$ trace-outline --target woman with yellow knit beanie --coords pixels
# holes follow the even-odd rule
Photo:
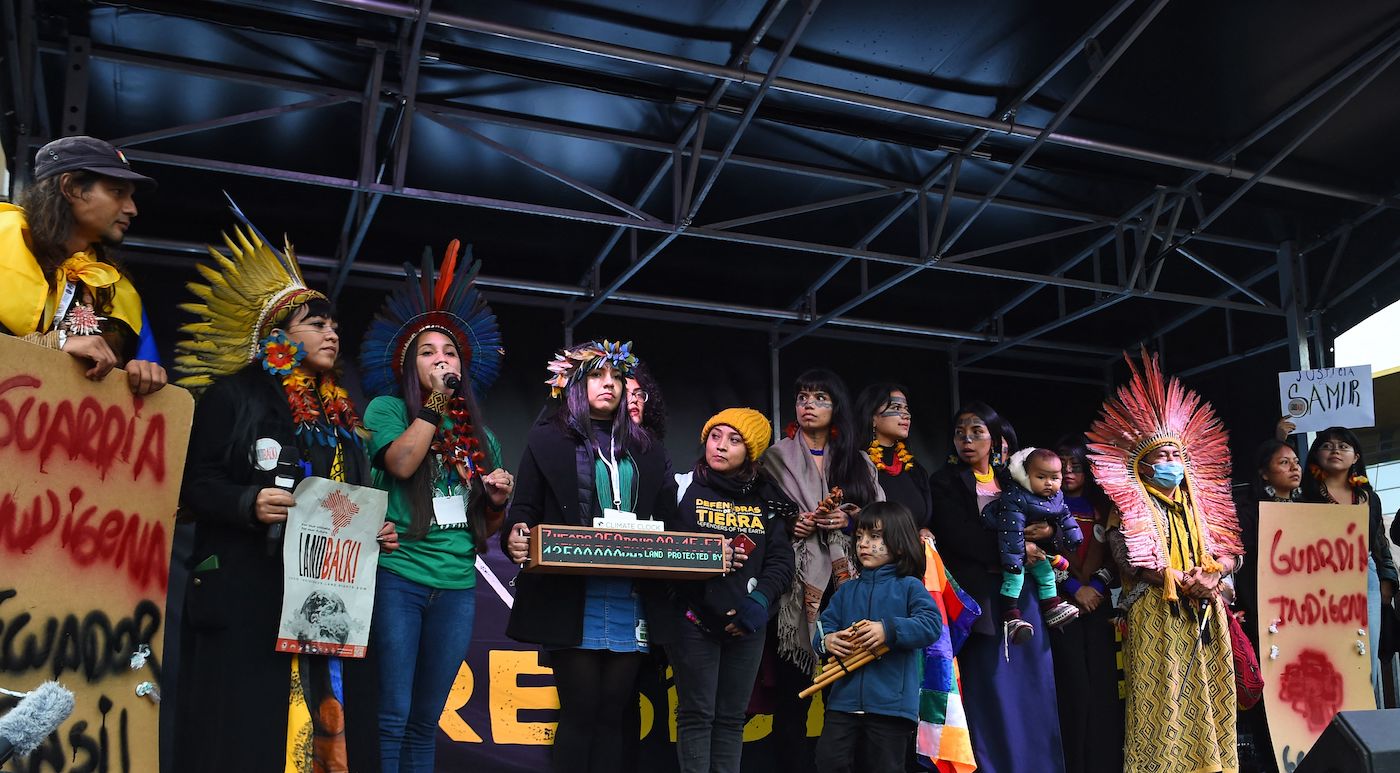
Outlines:
[[[652,642],[664,645],[675,673],[677,692],[677,747],[681,773],[739,773],[746,710],[762,656],[768,621],[777,610],[777,600],[791,582],[795,564],[783,517],[795,515],[797,509],[761,471],[757,462],[772,438],[769,422],[760,412],[747,408],[728,408],[706,422],[700,436],[704,451],[691,472],[676,475],[678,504],[674,519],[668,519],[668,530],[720,534],[728,538],[746,559],[727,575],[703,581],[677,582],[662,608],[648,608]]]

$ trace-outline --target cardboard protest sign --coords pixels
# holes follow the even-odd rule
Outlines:
[[[1258,628],[1268,722],[1280,770],[1292,770],[1339,710],[1375,709],[1371,678],[1367,609],[1368,510],[1366,506],[1261,502],[1260,507],[1258,573],[1259,611]]]
[[[0,568],[0,687],[27,691],[52,678],[76,693],[76,707],[71,717],[27,760],[14,762],[19,771],[64,770],[154,771],[158,769],[158,704],[170,545],[193,410],[191,394],[172,385],[144,398],[131,395],[124,372],[115,369],[100,383],[84,378],[86,367],[70,355],[0,335]],[[14,700],[0,696],[0,715],[9,710]]]
[[[365,658],[373,611],[379,545],[376,538],[387,513],[387,492],[311,476],[300,482],[293,493],[296,504],[289,512],[283,545],[285,584],[277,651]]]
[[[1335,426],[1354,428],[1375,426],[1375,420],[1371,366],[1357,366],[1279,373],[1280,411],[1295,424],[1295,433],[1314,432]]]

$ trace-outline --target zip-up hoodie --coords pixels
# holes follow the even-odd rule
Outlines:
[[[827,710],[851,713],[861,712],[900,717],[917,721],[921,672],[921,651],[939,636],[942,626],[938,611],[928,591],[917,577],[897,575],[894,564],[888,564],[866,572],[839,587],[820,617],[820,628],[814,636],[814,649],[823,654],[822,632],[831,633],[847,628],[856,621],[865,619],[882,623],[890,652],[835,682],[827,702]]]

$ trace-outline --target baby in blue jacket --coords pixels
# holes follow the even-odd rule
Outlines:
[[[820,652],[841,657],[886,645],[890,652],[835,682],[827,698],[823,732],[815,749],[819,773],[842,773],[859,770],[871,773],[903,773],[909,740],[917,729],[922,650],[942,632],[939,612],[923,583],[925,558],[912,515],[902,504],[881,501],[865,507],[856,518],[855,546],[861,569],[860,576],[840,586],[821,615],[814,647]],[[846,629],[859,620],[871,621],[857,634],[847,634]],[[859,747],[865,753],[858,762],[855,753]]]

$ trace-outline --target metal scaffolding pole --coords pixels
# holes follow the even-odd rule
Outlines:
[[[110,62],[158,69],[321,96],[336,97],[348,102],[360,102],[364,97],[355,91],[304,79],[232,68],[221,68],[194,60],[96,45],[90,54],[93,58]],[[674,156],[673,142],[573,124],[565,121],[463,107],[454,104],[434,102],[420,98],[416,102],[417,110],[426,116],[450,116],[466,120],[619,145]],[[736,153],[730,156],[728,163],[756,169],[884,189],[896,193],[917,193],[920,189],[931,195],[950,195],[946,190],[922,187],[922,183],[877,176],[845,169]],[[992,205],[1018,211],[1083,222],[1112,223],[1115,217],[1000,196]],[[1195,240],[1271,253],[1276,249],[1274,244],[1232,236],[1208,233],[1195,235]],[[950,194],[958,199],[979,200],[981,193],[957,191]],[[720,157],[719,150],[701,150],[701,159],[713,161]],[[67,49],[50,45],[43,48],[45,53],[61,53]],[[1172,235],[1186,235],[1185,230]],[[1393,197],[1384,197],[1388,203]]]
[[[944,158],[911,196],[905,198],[854,245],[854,249],[865,249],[916,201],[922,201],[945,172],[949,173],[953,180],[938,194],[943,199],[939,209],[945,213],[949,207],[948,198],[955,195],[956,178],[962,162],[991,135],[988,130],[979,130],[967,140],[956,154]],[[1035,79],[1028,84],[1011,100],[994,114],[1004,120],[1011,120],[1020,107],[1075,59],[1090,41],[1100,34],[1136,0],[1121,0],[1068,47]],[[788,308],[798,309],[807,298],[815,299],[815,294],[852,261],[851,257],[843,256],[800,296]],[[965,192],[959,195],[968,198],[977,198]]]
[[[758,78],[749,71],[619,45],[442,12],[434,11],[428,15],[428,23],[454,29],[525,42],[722,80],[753,84]],[[923,118],[966,128],[986,130],[1033,140],[1040,136],[1042,129],[1019,125],[1009,120],[999,120],[812,83],[776,77],[770,86],[773,90],[836,103],[867,108],[903,117]],[[1251,170],[1061,133],[1051,133],[1046,141],[1096,153],[1197,171],[1232,179],[1247,179],[1255,174]],[[1264,175],[1261,183],[1371,204],[1386,203],[1385,197],[1349,191],[1272,175]],[[417,12],[416,8],[387,0],[316,0],[325,4],[403,18],[414,18]],[[1390,201],[1389,205],[1400,209],[1400,202]]]
[[[1303,283],[1307,280],[1300,270],[1299,258],[1294,243],[1287,241],[1280,245],[1277,257],[1281,304],[1285,312],[1286,342],[1291,370],[1306,370],[1311,368],[1306,328],[1306,313]]]
[[[696,137],[702,122],[718,104],[731,85],[731,81],[721,81],[714,84],[704,102],[692,115],[667,155],[633,202],[634,207],[642,208],[673,169],[678,169],[678,157],[686,146]],[[769,0],[746,36],[743,46],[731,56],[728,65],[732,67],[747,67],[750,58],[789,0]],[[580,281],[583,286],[595,279],[596,273],[627,229],[620,227],[615,229],[596,255]],[[702,153],[695,153],[696,158],[702,157]]]
[[[740,139],[750,124],[781,68],[786,62],[822,0],[805,0],[805,8],[800,18],[783,43],[751,98],[719,157],[713,165],[705,182],[691,199],[695,167],[690,176],[692,185],[686,188],[685,202],[689,205],[682,211],[682,220],[676,224],[676,229],[664,236],[645,254],[626,269],[575,316],[575,321],[583,319],[596,310],[686,229],[690,226]]]
[[[1325,124],[1400,57],[1400,31],[1386,39],[1394,48],[1378,62],[1319,116],[1313,120],[1281,149],[1277,152],[1257,171],[1195,226],[1193,233],[1206,230],[1258,183],[1273,169]],[[1188,234],[1162,250],[1158,258],[1192,240],[1194,235]]]
[[[941,253],[951,248],[1030,159],[1044,144],[1135,41],[1170,0],[1154,0],[1124,34],[1101,65],[1076,91],[1058,111],[1043,131],[1024,151],[952,234],[941,241],[936,237],[931,248],[934,254],[922,257],[921,263],[903,271],[839,306],[831,312],[818,318],[780,342],[780,346],[787,346],[818,328],[828,319],[860,306],[901,283],[933,264],[952,263],[956,260],[944,261]],[[947,213],[943,211],[937,236],[941,236],[941,225]]]
[[[1397,31],[1389,34],[1354,57],[1327,77],[1295,99],[1255,130],[1216,156],[1216,163],[1229,163],[1239,154],[1373,62],[1396,45]],[[1017,298],[977,325],[975,329],[985,329],[991,321],[1005,315],[1048,285],[1038,285],[1022,292]],[[1121,227],[1151,203],[1158,194],[1154,193],[1144,198],[1117,221]],[[1195,190],[1195,186],[1209,174],[1199,170],[1177,188],[1184,195]],[[1085,250],[1052,272],[1058,276],[1071,269],[1092,252]],[[1385,210],[1384,206],[1376,205],[1362,217],[1368,219]],[[1188,316],[1194,318],[1205,310],[1199,309]],[[1194,238],[1200,239],[1199,229],[1193,229]],[[1176,233],[1175,229],[1169,229],[1168,234]],[[1193,197],[1193,201],[1199,202],[1199,197]],[[1124,281],[1125,287],[1132,283]]]

